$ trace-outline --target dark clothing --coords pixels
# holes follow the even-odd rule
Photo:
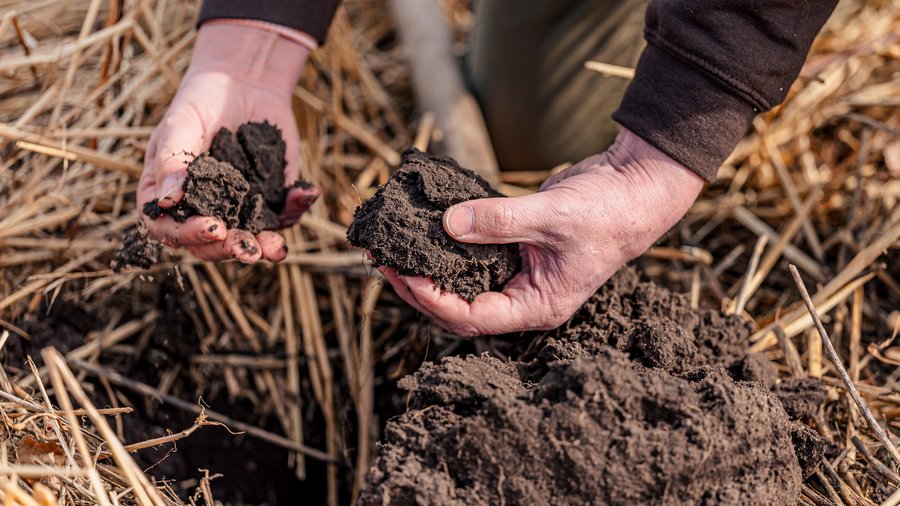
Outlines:
[[[312,36],[320,43],[324,42],[329,25],[341,0],[204,0],[200,9],[198,25],[208,20],[227,18],[251,19],[275,23],[302,31]]]
[[[708,180],[713,180],[719,167],[749,127],[755,115],[780,103],[799,73],[813,39],[836,6],[836,0],[652,0],[647,8],[644,33],[647,44],[637,64],[636,73],[612,119]],[[505,20],[499,6],[509,10],[510,41],[489,36],[498,48],[475,47],[469,67],[476,94],[482,100],[486,118],[499,155],[515,151],[510,140],[543,164],[549,152],[560,161],[580,161],[566,156],[584,152],[582,157],[605,149],[609,132],[595,124],[592,114],[606,120],[611,104],[621,95],[607,82],[621,78],[587,78],[576,72],[572,59],[595,58],[606,63],[620,63],[613,51],[603,51],[607,43],[618,45],[626,38],[615,34],[615,25],[630,26],[628,11],[641,8],[644,3],[621,0],[484,0],[475,9],[488,15],[483,30],[498,35]],[[339,1],[335,0],[205,0],[199,20],[232,17],[258,19],[296,28],[322,40]],[[551,13],[532,30],[515,22],[534,20],[535,11]],[[523,88],[511,89],[508,96],[492,86],[494,77]],[[534,58],[532,65],[502,62],[501,51],[509,51],[512,59]],[[508,164],[499,156],[502,167],[517,166],[526,162],[512,153]],[[576,18],[559,9],[566,4],[577,10]],[[606,13],[612,22],[597,21],[596,13]],[[580,88],[582,96],[573,100],[573,90]],[[556,28],[540,30],[558,20]],[[514,111],[519,97],[518,106],[533,110]],[[575,88],[570,81],[584,80]],[[476,40],[481,33],[476,25]]]
[[[748,129],[754,117],[783,101],[790,86],[798,75],[814,38],[836,6],[837,0],[654,0],[647,9],[645,35],[648,44],[637,65],[635,77],[613,118],[649,143],[709,180],[713,180],[718,169]]]

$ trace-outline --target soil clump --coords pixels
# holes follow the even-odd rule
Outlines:
[[[166,214],[181,223],[193,216],[212,216],[221,219],[227,227],[245,230],[255,234],[265,230],[274,230],[280,227],[279,214],[284,206],[288,190],[285,186],[286,146],[279,129],[267,122],[248,122],[238,127],[236,134],[223,127],[216,134],[208,151],[197,156],[188,164],[186,177],[182,186],[185,195],[175,206],[167,208],[160,207],[157,198],[145,205],[142,212],[153,220]],[[150,236],[142,224],[125,235],[123,246],[115,252],[111,267],[117,272],[127,266],[147,268],[159,261],[162,245]],[[307,189],[313,187],[309,182],[298,180],[292,187]]]
[[[277,229],[279,225],[278,214],[284,206],[286,194],[284,170],[285,166],[285,143],[278,128],[266,122],[249,122],[240,126],[235,134],[224,127],[219,130],[212,142],[209,152],[196,157],[189,164],[183,186],[184,196],[174,207],[162,208],[156,199],[144,205],[143,213],[154,219],[162,215],[169,215],[181,223],[193,215],[213,216],[223,220],[228,228],[239,228],[255,234],[261,231]]]
[[[403,153],[401,167],[372,197],[358,208],[348,231],[348,240],[352,245],[367,249],[373,258],[374,265],[394,268],[400,275],[428,277],[443,291],[459,294],[464,299],[471,302],[481,292],[499,290],[517,271],[521,262],[518,245],[489,245],[461,243],[453,239],[443,230],[442,219],[444,211],[455,204],[474,199],[503,196],[473,171],[461,167],[452,159],[432,156],[412,148]]]
[[[359,504],[708,504],[797,504],[803,478],[816,470],[824,452],[821,438],[791,417],[809,410],[792,407],[789,413],[770,389],[774,383],[760,358],[745,353],[748,328],[740,319],[707,309],[691,309],[688,298],[640,280],[636,272],[628,268],[615,276],[561,328],[539,336],[518,360],[505,362],[488,356],[451,357],[423,367],[400,383],[409,393],[408,412],[388,422],[384,444],[368,476]],[[785,386],[787,392],[815,390],[815,386]]]
[[[160,261],[162,250],[162,244],[149,235],[149,231],[142,221],[137,226],[128,231],[123,238],[123,245],[115,251],[113,259],[110,265],[116,273],[127,267],[134,267],[145,269]]]

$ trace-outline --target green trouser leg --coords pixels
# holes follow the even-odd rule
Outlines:
[[[588,59],[629,67],[635,65],[643,47],[642,30],[646,1],[604,0],[477,0],[474,7],[476,20],[472,34],[471,49],[466,59],[466,73],[473,93],[481,105],[500,167],[506,170],[526,170],[547,169],[564,162],[577,162],[586,157],[604,151],[613,141],[619,128],[609,117],[617,107],[628,83],[627,79],[606,76],[583,68]]]

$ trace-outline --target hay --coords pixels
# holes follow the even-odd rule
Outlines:
[[[323,188],[323,199],[287,235],[290,254],[281,266],[206,265],[182,251],[167,250],[165,262],[148,271],[110,272],[107,262],[122,233],[137,220],[133,195],[149,133],[160,119],[189,60],[196,3],[0,0],[0,270],[0,329],[25,337],[24,323],[47,318],[47,308],[64,302],[103,309],[88,342],[44,353],[46,365],[38,371],[8,360],[0,375],[5,431],[0,448],[0,498],[11,504],[183,503],[169,483],[153,481],[131,461],[120,429],[130,407],[96,408],[74,380],[104,386],[110,397],[139,404],[151,393],[199,410],[197,393],[178,388],[181,373],[220,380],[231,399],[252,403],[255,412],[227,419],[228,426],[293,450],[294,474],[303,479],[311,462],[328,462],[323,486],[330,504],[336,504],[345,483],[356,490],[374,453],[378,428],[376,387],[414,369],[422,359],[452,353],[467,345],[431,326],[384,289],[362,255],[347,249],[343,233],[357,205],[385,181],[403,148],[439,135],[427,115],[420,122],[384,1],[348,0],[338,14],[327,45],[314,53],[294,97],[302,143],[304,176]],[[822,358],[821,341],[786,269],[791,261],[815,287],[813,301],[867,406],[896,442],[900,413],[896,367],[900,347],[891,340],[900,322],[900,257],[898,253],[900,180],[900,80],[900,4],[877,0],[843,3],[817,41],[807,65],[784,105],[761,117],[682,223],[638,262],[658,282],[691,293],[694,303],[716,305],[752,320],[758,329],[747,346],[766,353],[785,375],[821,376],[831,387],[831,400],[817,417],[815,428],[843,451],[806,483],[802,499],[807,504],[879,502],[896,488],[896,467],[852,404],[835,368]],[[156,334],[169,331],[167,297],[172,297],[202,335],[188,356],[152,386],[118,375]],[[503,173],[504,190],[511,195],[533,190],[548,173]],[[445,2],[458,42],[471,22],[464,2]],[[199,476],[191,503],[211,504],[209,474]],[[501,353],[497,339],[474,342],[475,350]],[[269,417],[278,421],[280,435],[260,428]],[[90,421],[76,430],[73,422],[86,414]],[[6,350],[12,339],[0,330]]]

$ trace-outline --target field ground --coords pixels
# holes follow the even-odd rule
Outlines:
[[[166,250],[163,262],[146,271],[113,272],[108,265],[122,234],[138,220],[133,195],[148,137],[165,110],[190,59],[196,3],[0,0],[0,340],[3,360],[0,387],[4,432],[0,440],[0,494],[7,505],[133,503],[149,504],[280,503],[299,497],[336,504],[352,501],[378,452],[387,419],[405,411],[408,399],[397,380],[442,357],[484,353],[503,360],[520,351],[525,336],[461,340],[440,330],[399,300],[344,237],[354,209],[386,181],[401,151],[418,139],[439,138],[414,102],[410,79],[384,0],[347,0],[339,12],[326,45],[314,53],[294,96],[305,162],[303,176],[323,189],[323,198],[288,234],[289,257],[280,265],[206,264],[180,251]],[[806,425],[831,445],[825,462],[802,482],[802,504],[900,504],[895,449],[900,433],[900,346],[892,342],[900,325],[900,73],[900,3],[889,1],[843,1],[819,38],[786,103],[760,118],[683,221],[635,264],[645,277],[686,296],[687,305],[735,313],[753,327],[743,349],[763,353],[785,383],[791,377],[819,378],[828,396]],[[872,419],[858,408],[813,325],[787,266],[797,265],[839,356]],[[501,190],[510,196],[534,190],[549,173],[504,173]],[[463,1],[443,4],[459,41],[472,19]]]

